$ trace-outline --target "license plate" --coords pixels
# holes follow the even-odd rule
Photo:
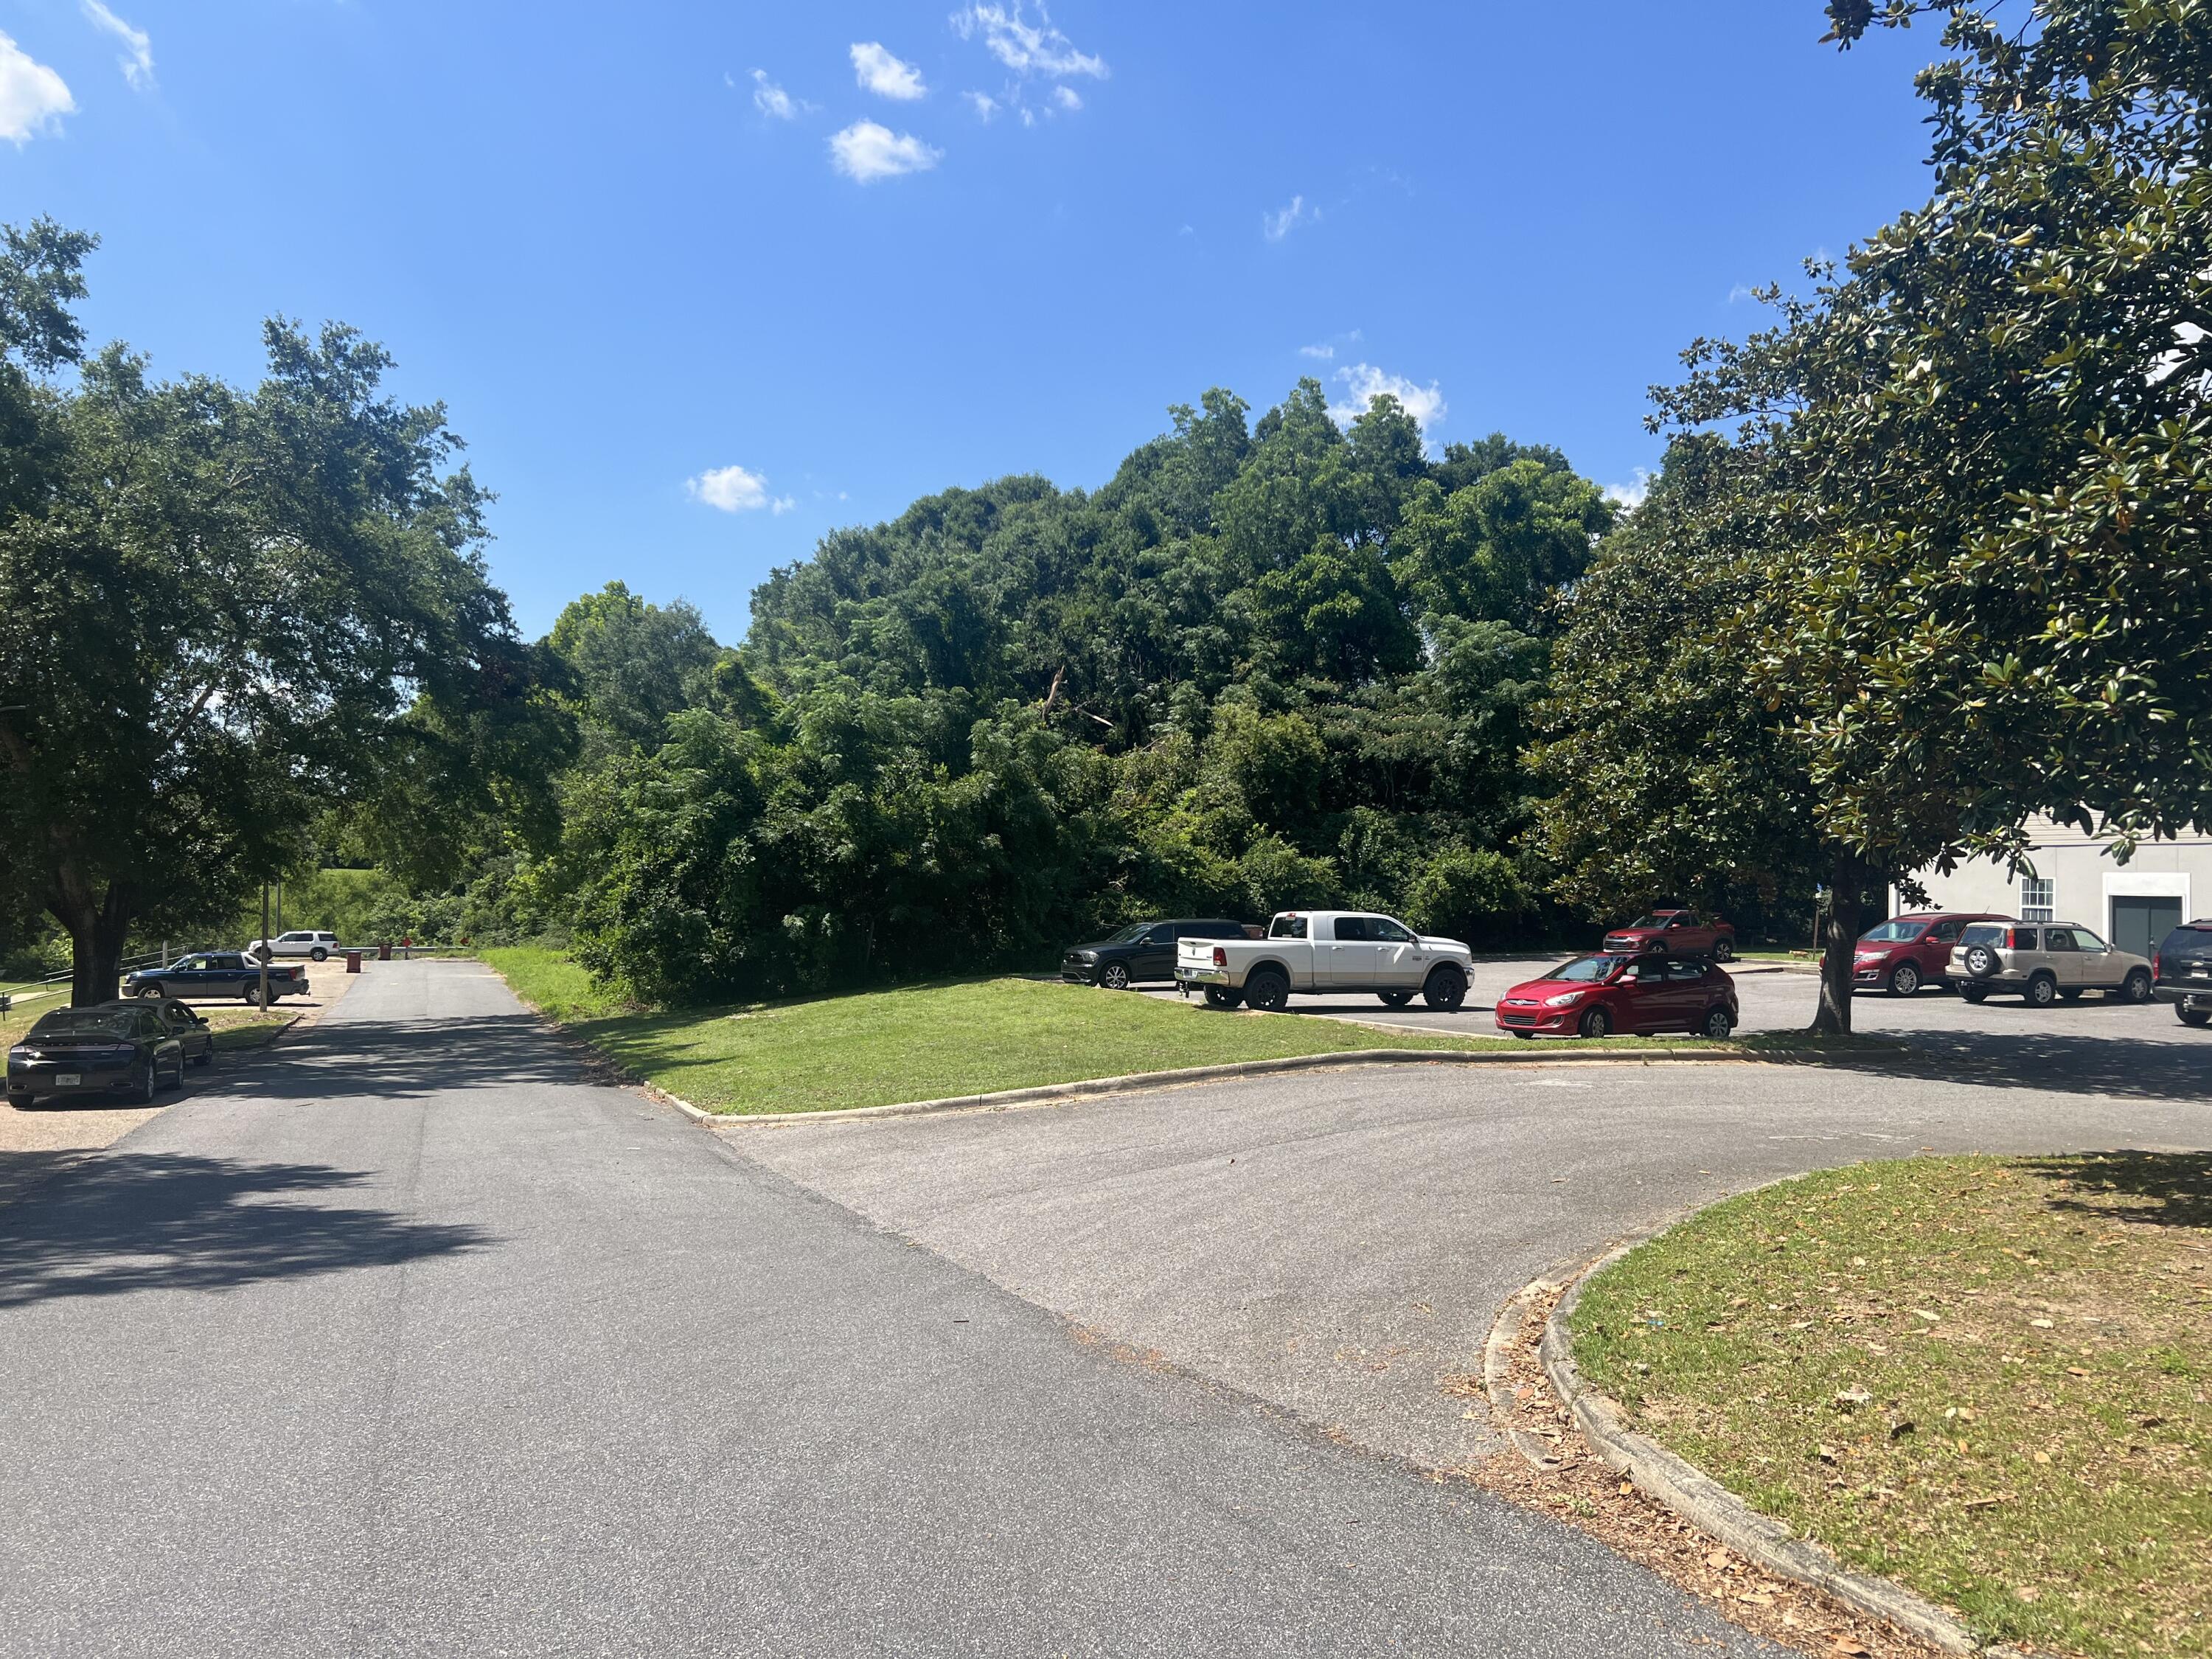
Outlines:
[[[55,1085],[58,1087],[72,1087],[80,1086],[82,1080],[81,1073],[57,1073],[54,1079]]]

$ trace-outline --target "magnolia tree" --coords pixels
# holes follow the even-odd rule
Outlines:
[[[1918,76],[1935,135],[1935,196],[1856,247],[1841,269],[1817,266],[1809,298],[1768,291],[1776,325],[1741,343],[1695,343],[1684,383],[1657,392],[1656,427],[1726,439],[1725,478],[1672,525],[1689,569],[1711,569],[1716,546],[1734,547],[1747,580],[1692,625],[1712,671],[1764,708],[1789,756],[1784,788],[1806,785],[1807,813],[1778,859],[1754,837],[1736,855],[1753,866],[1789,862],[1809,842],[1834,890],[1817,1026],[1849,1030],[1851,939],[1882,880],[1984,853],[2024,859],[2027,817],[2042,811],[2114,835],[2124,853],[2138,837],[2212,823],[2212,574],[2204,541],[2212,501],[2212,186],[2202,92],[2212,83],[2212,9],[2191,0],[2045,0],[2021,6],[1837,0],[1830,38],[1848,47],[1869,29],[1940,17],[1946,58]]]

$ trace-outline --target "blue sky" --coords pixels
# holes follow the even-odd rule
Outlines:
[[[1263,409],[1310,373],[1341,403],[1373,384],[1407,386],[1434,443],[1503,431],[1559,445],[1590,477],[1626,486],[1657,459],[1644,396],[1692,337],[1752,326],[1745,290],[1847,244],[1925,195],[1924,137],[1909,78],[1937,46],[1926,29],[1836,54],[1814,0],[1458,0],[1458,3],[965,3],[528,5],[491,0],[0,0],[0,218],[48,214],[101,234],[87,318],[97,337],[125,337],[165,368],[253,377],[263,315],[345,319],[396,353],[402,395],[445,400],[481,482],[499,493],[489,561],[533,634],[572,596],[618,575],[653,599],[690,598],[726,640],[743,635],[750,587],[836,525],[889,517],[917,495],[1021,471],[1089,488],[1208,386],[1227,385]]]

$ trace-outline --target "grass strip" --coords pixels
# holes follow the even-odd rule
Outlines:
[[[702,1108],[736,1115],[841,1109],[1253,1060],[1398,1048],[1442,1052],[1506,1047],[1506,1039],[1423,1036],[1370,1029],[1338,1020],[1233,1015],[1138,995],[1012,977],[939,983],[702,1012],[627,1008],[560,953],[533,948],[486,950],[483,957],[527,1001],[629,1069]]]
[[[1811,1176],[1719,1203],[1593,1278],[1571,1319],[1576,1360],[1640,1430],[1681,1453],[1750,1503],[1858,1564],[1956,1608],[1983,1638],[2101,1656],[2212,1652],[2212,1154],[2129,1152],[2027,1158],[1946,1158],[1875,1164]]]

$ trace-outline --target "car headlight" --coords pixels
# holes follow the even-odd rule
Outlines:
[[[1585,991],[1577,990],[1549,996],[1544,1000],[1544,1006],[1550,1007],[1565,1007],[1577,1003],[1587,994]]]

